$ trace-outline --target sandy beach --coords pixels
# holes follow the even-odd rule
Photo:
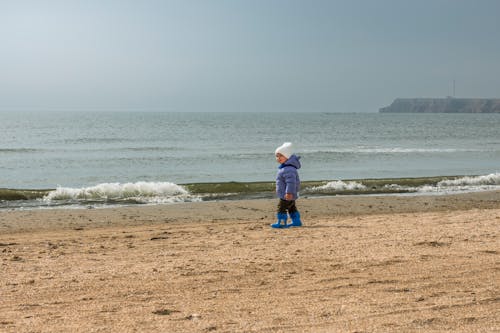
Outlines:
[[[301,228],[271,229],[277,200],[226,201],[95,209],[0,211],[0,243],[1,265],[0,300],[0,332],[500,332],[500,191],[441,196],[362,196],[315,198],[301,198],[298,202],[305,226]]]

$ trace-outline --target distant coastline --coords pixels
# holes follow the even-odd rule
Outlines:
[[[391,105],[379,109],[379,113],[500,113],[500,99],[468,98],[460,98],[449,97],[445,98],[398,98],[393,101]]]

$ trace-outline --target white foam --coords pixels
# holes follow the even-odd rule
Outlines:
[[[493,174],[478,176],[468,176],[452,180],[443,180],[436,185],[440,186],[468,186],[473,185],[471,186],[492,185],[500,185],[500,173],[493,173]]]
[[[385,187],[390,189],[424,193],[444,193],[442,194],[457,192],[472,192],[492,190],[496,190],[500,189],[500,173],[493,173],[493,174],[477,176],[469,176],[448,180],[443,180],[434,185],[424,185],[417,187],[402,186],[397,184],[387,185]]]
[[[366,186],[360,183],[352,181],[345,182],[340,180],[335,180],[337,181],[328,182],[327,184],[320,186],[314,187],[309,190],[314,191],[334,191],[355,190],[361,190],[366,189]]]
[[[47,194],[43,199],[44,201],[63,200],[76,200],[81,201],[92,200],[105,201],[112,200],[116,201],[133,200],[142,203],[166,203],[188,201],[197,201],[197,197],[192,196],[185,188],[176,184],[168,182],[138,182],[134,183],[103,183],[91,187],[77,188],[59,187],[55,190]]]
[[[314,149],[304,149],[303,152],[308,154],[327,153],[341,153],[364,154],[403,154],[422,153],[420,154],[429,153],[445,153],[468,152],[479,152],[490,151],[483,149],[471,149],[449,148],[414,148],[392,147],[353,147],[351,148],[329,148],[316,150]]]

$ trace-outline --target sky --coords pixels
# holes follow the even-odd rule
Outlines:
[[[455,97],[500,98],[500,19],[500,0],[484,0],[236,0],[0,0],[0,110],[157,111],[184,112],[218,111],[229,112],[376,112],[399,97],[444,97],[452,95],[455,81]]]

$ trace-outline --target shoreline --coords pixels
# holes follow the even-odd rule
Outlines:
[[[266,199],[202,202],[152,206],[136,206],[96,209],[63,209],[12,211],[0,211],[0,254],[2,269],[0,316],[0,332],[81,332],[98,331],[113,332],[156,331],[189,332],[401,332],[439,331],[444,332],[491,332],[500,330],[500,260],[500,191],[435,196],[342,196],[298,199],[297,205],[303,217],[304,228],[272,229],[277,200]]]
[[[188,202],[184,202],[172,204],[138,205],[94,208],[73,208],[61,207],[46,209],[8,210],[0,211],[0,233],[32,232],[42,230],[75,229],[91,229],[97,227],[120,227],[188,221],[192,222],[209,220],[222,221],[243,220],[247,221],[262,220],[273,221],[275,214],[277,199],[245,199],[243,200],[231,200]],[[400,195],[384,195],[380,194],[366,195],[311,197],[298,198],[297,204],[304,220],[328,217],[402,213],[435,212],[453,210],[488,209],[500,208],[500,190],[494,191],[471,192],[455,194],[406,196]]]
[[[178,184],[167,182],[106,183],[80,188],[59,187],[55,189],[16,189],[0,188],[0,210],[76,207],[104,207],[187,202],[230,200],[270,199],[275,197],[275,182],[268,181],[262,182],[226,182]],[[407,194],[419,195],[434,194],[444,195],[456,193],[469,193],[496,190],[500,190],[500,173],[492,173],[487,175],[463,176],[447,176],[392,178],[375,178],[336,180],[301,181],[301,197],[318,197],[329,196]]]

